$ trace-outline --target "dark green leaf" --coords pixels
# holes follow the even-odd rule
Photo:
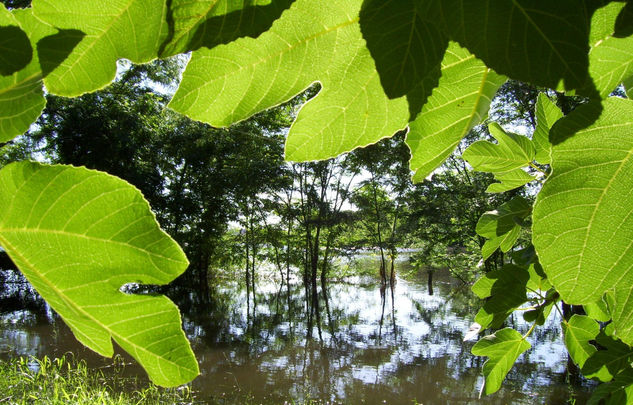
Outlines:
[[[607,382],[613,379],[613,377],[622,371],[630,367],[631,362],[633,359],[633,349],[618,339],[600,332],[595,340],[602,348],[591,355],[585,362],[582,368],[582,373],[588,378],[596,378],[603,382]]]
[[[472,290],[479,298],[486,299],[486,301],[474,320],[484,328],[496,328],[500,327],[507,317],[517,308],[527,301],[527,294],[526,285],[530,277],[526,269],[516,266],[508,264],[499,270],[488,272],[473,285]]]

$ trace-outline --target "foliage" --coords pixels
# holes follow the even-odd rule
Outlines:
[[[125,368],[125,364],[119,356],[115,357],[112,365],[119,373],[107,374],[101,369],[89,368],[84,361],[77,360],[69,354],[59,358],[51,359],[47,357],[40,359],[23,357],[0,363],[0,389],[3,401],[14,404],[36,403],[50,405],[60,405],[69,403],[90,405],[98,403],[106,405],[143,404],[183,404],[192,402],[193,395],[187,386],[176,389],[164,389],[152,384],[148,385],[133,378],[120,376],[120,372]]]
[[[592,306],[602,299],[613,322],[598,335],[601,347],[583,365],[608,366],[612,380],[599,395],[622,398],[631,379],[626,347],[633,344],[631,288],[631,194],[630,166],[633,147],[629,143],[631,100],[606,98],[622,81],[629,87],[633,73],[631,2],[599,0],[518,1],[493,0],[484,7],[476,0],[339,0],[325,3],[308,0],[260,2],[136,0],[109,4],[107,10],[99,0],[73,1],[34,0],[32,8],[22,10],[0,7],[0,25],[12,40],[7,47],[17,58],[2,58],[0,85],[0,140],[7,141],[26,130],[44,108],[43,84],[50,94],[75,96],[102,88],[114,78],[117,59],[124,57],[139,63],[181,52],[194,51],[170,108],[214,125],[226,126],[288,100],[319,80],[322,90],[300,110],[285,142],[287,160],[324,159],[378,141],[410,126],[409,142],[416,179],[424,178],[458,146],[462,136],[482,119],[502,76],[559,91],[574,91],[588,102],[553,124],[560,115],[543,98],[534,117],[544,125],[531,140],[491,124],[490,128],[498,143],[477,143],[464,153],[475,169],[489,171],[501,182],[490,191],[500,192],[530,181],[526,174],[545,182],[532,212],[534,249],[524,245],[514,260],[530,274],[528,299],[535,307],[525,314],[535,328],[561,298],[568,304]],[[51,239],[40,239],[42,251],[59,248],[90,260],[81,243],[74,241],[62,247],[64,227],[90,221],[78,205],[70,205],[57,213],[4,208],[5,224],[47,225]],[[523,336],[504,328],[494,337],[482,340],[474,351],[491,357],[483,371],[487,377],[486,394],[494,391],[518,354],[527,348]],[[518,228],[529,228],[529,208],[502,210],[514,221],[508,229],[504,218],[486,218],[480,234],[504,250],[510,250]],[[49,265],[32,274],[30,247],[12,244],[13,227],[0,230],[1,242],[33,284],[59,266],[75,263],[55,260],[51,254],[37,258]],[[18,168],[28,168],[50,179],[60,173],[89,173],[85,170],[21,164],[2,169],[4,202],[15,197]],[[44,194],[59,192],[36,180],[31,188],[20,188],[20,203],[40,207]],[[81,175],[64,183],[78,202],[90,195],[78,194],[86,185]],[[127,218],[120,233],[104,231],[95,237],[103,239],[118,237],[134,229]],[[94,175],[94,190],[104,190],[115,181],[105,175]],[[194,377],[168,373],[159,383],[173,385]],[[61,289],[65,280],[44,277],[46,288]],[[152,273],[153,264],[133,270],[153,274],[148,281],[168,281]],[[59,313],[72,303],[48,299]],[[158,233],[154,232],[130,237],[137,244]],[[71,276],[73,282],[91,280],[84,273]],[[94,330],[99,323],[90,320],[83,326]],[[96,285],[81,300],[101,291]],[[183,341],[172,350],[189,351]],[[111,284],[116,291],[129,277]],[[115,206],[104,217],[117,218]],[[93,262],[87,275],[104,263]],[[145,202],[139,217],[147,217]],[[169,328],[179,326],[174,316]],[[74,328],[80,341],[86,338]],[[155,248],[150,240],[145,249]]]

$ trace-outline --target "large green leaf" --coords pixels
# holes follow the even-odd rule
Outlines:
[[[290,130],[286,146],[286,158],[290,160],[308,160],[328,158],[360,146],[371,144],[406,127],[408,119],[408,105],[405,99],[389,100],[383,90],[372,58],[361,35],[358,18],[362,0],[341,0],[333,2],[317,2],[309,0],[298,0],[273,24],[271,29],[255,39],[241,38],[229,44],[218,46],[210,50],[202,49],[194,53],[184,74],[181,86],[171,102],[170,107],[193,118],[217,126],[226,126],[291,98],[319,80],[323,88],[318,95],[303,106]]]
[[[5,8],[4,4],[0,3],[0,76],[8,76],[24,68],[32,59],[33,53],[33,49],[26,33],[20,28],[19,24],[12,14]]]
[[[495,328],[500,327],[509,315],[516,309],[527,301],[527,293],[526,286],[530,277],[528,271],[524,268],[509,264],[499,270],[488,272],[473,285],[472,290],[480,299],[486,299],[486,301],[476,316],[475,321],[481,325],[482,329],[490,327]]]
[[[8,77],[0,77],[0,142],[5,142],[25,132],[41,113],[46,103],[43,93],[41,68],[37,54],[34,54],[32,59],[26,67]],[[30,10],[14,10],[15,18],[29,34],[33,50],[38,42],[45,37],[56,33],[55,29],[36,20],[32,15]]]
[[[589,67],[590,73],[602,97],[606,97],[625,79],[633,74],[633,36],[619,38],[614,35],[615,22],[625,3],[614,2],[599,10],[593,16],[590,42],[591,46],[589,57]]]
[[[147,203],[138,190],[118,178],[100,172],[68,166],[46,166],[36,163],[22,162],[12,164],[0,170],[0,244],[36,289],[69,326],[79,341],[102,355],[113,356],[112,339],[141,363],[155,383],[166,386],[175,386],[192,380],[198,373],[197,363],[181,328],[181,321],[177,307],[164,296],[125,294],[120,289],[127,283],[162,284],[170,282],[184,271],[188,263],[184,254],[175,242],[160,229]]]
[[[530,343],[526,341],[520,333],[510,328],[505,328],[481,339],[472,347],[472,354],[479,356],[486,356],[490,358],[484,363],[483,372],[485,379],[485,383],[484,390],[485,394],[491,394],[497,391],[505,377],[514,364],[516,360],[522,353],[531,348]]]
[[[597,121],[587,127],[587,120],[596,110],[592,104],[581,106],[554,126],[552,136],[561,142],[553,148],[552,174],[538,196],[533,215],[533,241],[548,278],[568,304],[596,303],[607,291],[613,291],[614,303],[610,309],[618,336],[626,343],[633,343],[633,270],[633,176],[633,100],[610,98],[604,102],[604,111]]]
[[[156,58],[160,46],[169,33],[166,18],[167,8],[165,0],[119,0],[104,2],[100,0],[33,0],[33,13],[39,19],[59,29],[66,30],[81,31],[85,35],[70,55],[53,69],[45,79],[45,85],[51,93],[66,96],[75,96],[104,87],[114,79],[116,71],[116,61],[121,58],[126,58],[136,63],[144,63]]]
[[[562,111],[543,93],[539,93],[537,101],[535,111],[536,120],[537,124],[532,138],[536,151],[535,159],[540,163],[547,164],[551,163],[551,151],[552,145],[549,139],[550,130],[554,123],[563,117]]]
[[[474,170],[492,172],[506,172],[515,170],[526,166],[534,160],[535,153],[535,149],[532,141],[528,138],[517,134],[507,133],[496,123],[492,123],[488,126],[490,132],[498,142],[498,145],[487,141],[478,141],[469,146],[463,154],[463,158],[472,166]]]
[[[438,87],[434,90],[418,116],[410,125],[406,141],[412,152],[410,167],[414,172],[413,181],[422,181],[451,154],[464,136],[486,116],[491,100],[498,88],[506,79],[487,68],[487,67],[466,50],[455,43],[450,43],[441,65],[441,76]]]
[[[588,358],[592,356],[597,350],[595,346],[589,342],[594,340],[598,334],[600,330],[599,324],[594,320],[586,316],[578,315],[573,315],[569,321],[563,321],[562,325],[563,329],[565,345],[573,361],[581,368],[582,368]]]

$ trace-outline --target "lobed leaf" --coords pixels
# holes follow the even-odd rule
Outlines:
[[[624,7],[624,3],[618,2],[613,2],[596,11],[592,19],[589,58],[589,71],[601,96],[606,97],[625,79],[633,74],[633,37],[630,33],[625,37],[619,37],[615,35],[615,24],[618,16]]]
[[[526,341],[520,333],[513,329],[509,328],[505,328],[497,331],[492,335],[487,336],[479,340],[472,348],[472,354],[479,356],[485,356],[490,358],[484,363],[483,372],[485,379],[484,392],[488,395],[495,392],[500,388],[501,384],[519,356],[531,347],[530,343]]]
[[[448,158],[465,135],[486,116],[492,98],[505,79],[488,68],[465,49],[451,41],[441,64],[441,76],[438,87],[434,89],[428,100],[415,120],[410,123],[406,141],[411,150],[412,155],[410,163],[414,181],[421,181]]]
[[[633,359],[633,349],[616,338],[600,332],[596,338],[596,342],[603,348],[598,350],[586,359],[582,368],[582,373],[588,378],[595,378],[601,381],[606,382],[610,381],[618,374],[622,371],[631,368],[631,362]]]
[[[536,179],[536,177],[519,168],[507,172],[497,173],[494,174],[494,179],[500,181],[500,183],[491,183],[485,191],[489,193],[499,193],[515,189],[524,185]]]
[[[499,144],[494,144],[487,141],[478,141],[469,146],[463,154],[463,158],[477,171],[496,172],[506,172],[515,170],[526,166],[534,160],[535,152],[534,146],[529,138],[511,133],[507,133],[497,124],[493,122],[489,126],[489,130]]]
[[[324,3],[307,0],[297,0],[272,26],[270,30],[255,39],[241,38],[229,44],[218,46],[210,50],[202,49],[194,53],[185,72],[179,89],[169,105],[172,109],[215,126],[226,126],[249,117],[258,112],[288,100],[318,81],[323,87],[318,95],[303,106],[289,132],[286,147],[286,159],[291,160],[311,160],[328,158],[364,145],[373,143],[406,127],[408,119],[408,105],[405,99],[390,100],[384,93],[372,58],[361,35],[358,18],[362,0],[344,0]]]
[[[526,286],[530,277],[526,269],[515,265],[507,264],[502,269],[489,272],[482,277],[473,285],[472,290],[479,298],[486,299],[486,301],[476,316],[475,321],[480,324],[482,328],[499,328],[511,313],[528,300]]]
[[[104,356],[113,356],[112,338],[142,365],[156,384],[167,386],[180,385],[193,379],[198,373],[197,364],[182,329],[178,308],[164,296],[132,295],[121,292],[121,287],[128,283],[151,284],[166,284],[182,273],[189,263],[177,244],[160,229],[146,201],[137,189],[119,179],[101,172],[67,166],[49,166],[28,162],[10,164],[0,171],[0,244],[39,293],[64,320],[80,342]]]
[[[587,359],[597,352],[596,347],[589,342],[596,338],[600,330],[599,324],[594,320],[586,316],[574,314],[569,321],[563,321],[562,325],[565,344],[570,355],[573,361],[582,369]]]
[[[256,37],[267,30],[270,26],[294,0],[174,0],[169,3],[166,20],[170,30],[168,36],[161,45],[158,53],[161,58],[198,49],[202,47],[212,48],[217,45],[227,43],[244,36]]]
[[[54,94],[71,97],[103,88],[114,79],[116,72],[116,60],[126,58],[135,63],[144,63],[156,58],[160,46],[169,33],[166,21],[167,5],[166,0],[115,0],[105,3],[99,0],[32,0],[33,14],[39,19],[61,30],[81,31],[85,35],[79,43],[63,61],[55,61],[56,65],[45,78],[46,89]]]
[[[538,95],[535,111],[536,120],[537,124],[533,134],[532,140],[536,150],[535,159],[542,164],[551,164],[551,153],[552,145],[549,139],[550,130],[554,123],[564,116],[561,111],[543,92]]]
[[[596,302],[607,292],[613,291],[613,304],[610,308],[617,335],[626,343],[633,343],[633,302],[630,297],[633,283],[633,179],[630,175],[633,170],[633,100],[610,98],[604,101],[604,110],[597,121],[587,126],[587,117],[592,115],[597,107],[591,104],[581,106],[554,126],[552,135],[562,140],[553,149],[552,174],[538,196],[533,215],[533,242],[548,278],[567,303],[577,305]]]
[[[493,238],[504,235],[519,226],[520,221],[526,217],[530,213],[531,207],[527,200],[519,196],[503,204],[496,210],[484,213],[477,223],[476,232],[480,235],[487,238]]]

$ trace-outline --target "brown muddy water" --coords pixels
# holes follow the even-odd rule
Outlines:
[[[268,281],[258,283],[254,309],[252,299],[248,308],[244,288],[237,282],[224,282],[207,292],[177,291],[168,293],[182,310],[184,327],[199,361],[201,374],[192,384],[200,403],[239,403],[248,397],[251,403],[277,404],[306,402],[357,404],[460,404],[584,404],[593,385],[567,373],[567,357],[562,340],[558,314],[529,338],[533,348],[521,356],[498,393],[479,399],[479,390],[483,382],[481,371],[485,359],[470,354],[474,341],[463,342],[463,338],[480,304],[469,288],[442,271],[435,271],[431,283],[426,270],[410,276],[398,278],[394,289],[381,290],[373,278],[351,278],[329,284],[329,312],[322,303],[320,329],[315,325],[309,338],[302,287],[298,284],[279,290],[278,283]],[[28,309],[0,308],[0,359],[20,355],[57,356],[70,351],[94,367],[107,367],[109,363],[78,344],[66,326],[44,305],[33,305]],[[513,316],[508,324],[524,333],[529,328],[519,316]],[[125,367],[125,373],[145,375],[137,365]],[[402,261],[399,271],[410,270]]]

